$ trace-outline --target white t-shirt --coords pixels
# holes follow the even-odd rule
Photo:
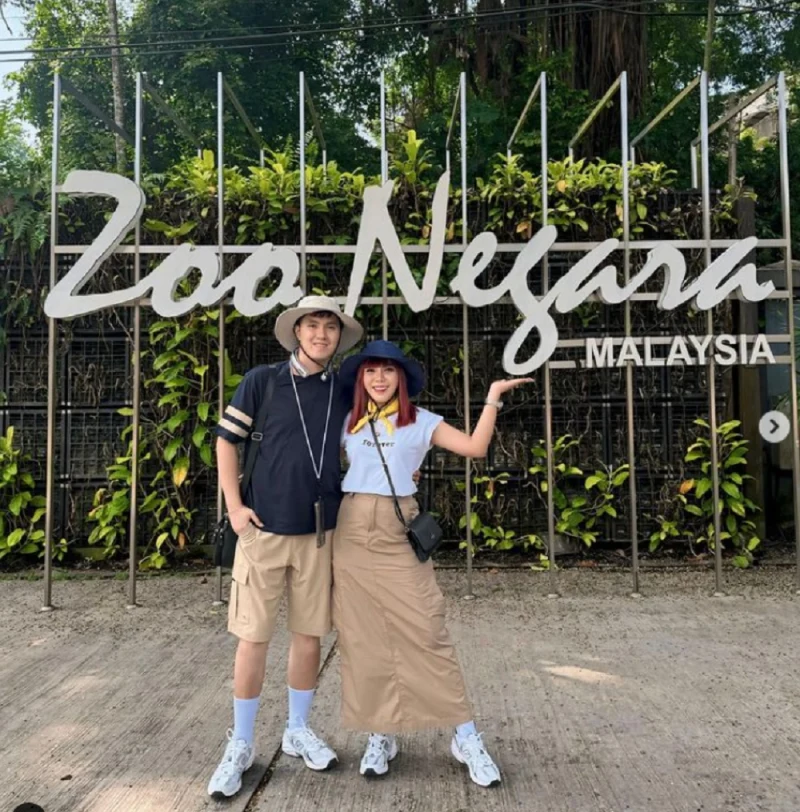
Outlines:
[[[376,422],[375,429],[398,497],[411,496],[418,491],[411,475],[420,468],[431,445],[432,434],[444,418],[421,408],[417,408],[416,422],[401,428],[396,427],[397,414],[389,417],[395,431],[390,435],[382,419]],[[343,431],[342,442],[350,465],[341,486],[344,493],[362,493],[391,496],[391,490],[369,424],[364,425],[356,434],[350,434],[347,430],[349,414]]]

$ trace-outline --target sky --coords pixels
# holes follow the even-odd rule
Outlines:
[[[12,8],[6,17],[13,31],[10,35],[5,27],[0,22],[0,59],[10,59],[2,54],[6,51],[15,51],[25,47],[26,41],[17,39],[12,41],[8,41],[10,37],[20,37],[24,35],[24,31],[19,11]],[[0,65],[0,101],[16,97],[16,91],[13,86],[9,87],[8,75],[22,67],[23,62],[8,62],[2,61]]]
[[[5,16],[11,28],[11,35],[0,21],[0,60],[5,60],[12,58],[2,54],[7,51],[17,51],[25,47],[27,41],[20,39],[9,39],[13,37],[22,37],[24,33],[21,17],[18,10],[13,9]],[[20,61],[9,62],[0,61],[0,105],[6,100],[14,100],[17,96],[17,89],[7,76],[16,71],[24,64]],[[28,124],[23,124],[23,130],[28,141],[32,144],[36,141],[36,130]]]

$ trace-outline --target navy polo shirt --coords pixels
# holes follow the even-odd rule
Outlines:
[[[344,421],[351,407],[352,395],[344,392],[335,373],[323,382],[321,373],[307,377],[293,376],[303,413],[315,462],[319,464],[331,386],[334,391],[320,482],[318,486],[292,385],[289,361],[278,365],[276,382],[250,484],[243,498],[244,504],[253,509],[263,523],[263,530],[281,535],[301,535],[314,533],[316,529],[314,504],[321,495],[324,506],[325,530],[335,528],[341,497],[341,468],[340,441]],[[216,427],[216,435],[234,444],[247,441],[266,389],[269,366],[258,366],[246,374]]]

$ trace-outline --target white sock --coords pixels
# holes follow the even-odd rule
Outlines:
[[[315,693],[315,689],[303,691],[304,690],[296,690],[288,687],[289,707],[287,728],[292,730],[306,726],[309,718],[311,708]]]
[[[239,699],[234,696],[234,723],[233,740],[244,739],[250,747],[254,741],[254,728],[257,714],[260,702],[260,697],[249,699]]]

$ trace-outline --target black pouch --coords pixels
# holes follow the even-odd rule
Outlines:
[[[443,539],[443,531],[434,517],[429,513],[421,512],[405,527],[409,541],[418,559],[422,562],[427,561],[440,545]],[[399,504],[396,508],[399,512]]]
[[[427,561],[440,545],[443,539],[443,532],[437,521],[430,513],[424,512],[419,513],[410,523],[406,521],[402,513],[390,473],[373,422],[369,422],[373,436],[393,498],[396,515],[403,525],[408,539],[418,559],[423,563]]]
[[[215,567],[232,568],[238,539],[238,535],[234,531],[226,514],[213,531],[213,562]]]

